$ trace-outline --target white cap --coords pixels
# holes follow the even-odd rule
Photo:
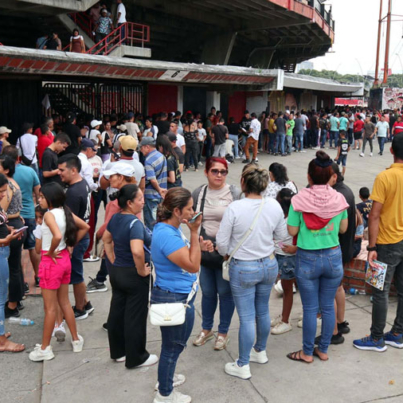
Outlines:
[[[13,131],[4,126],[1,126],[0,129],[0,134],[10,133]]]
[[[94,119],[94,120],[91,121],[91,127],[94,128],[97,126],[101,125],[102,123],[102,121],[99,121]]]
[[[134,167],[126,163],[120,162],[116,162],[107,170],[103,171],[103,175],[107,180],[111,176],[115,174],[118,174],[129,177],[134,177],[135,175],[135,171]]]

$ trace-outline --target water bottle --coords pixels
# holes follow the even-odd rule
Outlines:
[[[10,323],[19,324],[23,326],[29,326],[34,325],[34,321],[26,318],[20,318],[12,317],[8,319]]]
[[[349,293],[352,295],[357,295],[359,293],[357,289],[353,288],[350,288]]]

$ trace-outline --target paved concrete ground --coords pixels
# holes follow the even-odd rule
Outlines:
[[[270,336],[268,343],[269,364],[265,365],[251,364],[252,378],[248,382],[227,376],[224,372],[224,364],[237,358],[239,320],[235,312],[230,331],[231,341],[226,351],[214,352],[212,340],[202,347],[196,348],[190,343],[178,362],[177,372],[187,375],[187,382],[179,388],[183,393],[190,394],[195,402],[217,403],[236,402],[259,403],[263,402],[332,403],[354,403],[377,402],[397,403],[403,401],[403,351],[389,347],[386,353],[362,352],[352,347],[352,339],[368,335],[371,318],[371,304],[368,296],[348,296],[346,317],[352,329],[344,344],[330,347],[328,362],[315,361],[312,365],[291,362],[285,355],[301,347],[302,331],[296,325],[302,310],[300,299],[296,293],[294,307],[291,315],[293,330],[285,335]],[[0,402],[49,403],[74,403],[85,402],[108,403],[124,401],[138,403],[152,402],[157,375],[157,366],[146,369],[126,370],[123,364],[110,361],[107,334],[101,327],[107,316],[111,293],[110,289],[105,293],[90,294],[90,299],[96,310],[88,319],[78,323],[79,332],[85,337],[84,351],[79,354],[72,354],[69,336],[65,343],[51,342],[57,358],[44,364],[30,362],[27,354],[40,339],[43,320],[42,301],[40,295],[30,295],[26,300],[23,316],[36,320],[34,327],[23,327],[16,325],[6,325],[16,340],[26,344],[28,351],[17,355],[1,354]],[[349,154],[346,182],[358,197],[358,189],[363,185],[371,188],[375,175],[390,165],[392,160],[388,152],[382,157],[359,158],[358,151]],[[259,154],[261,165],[268,167],[271,162],[278,161],[288,165],[289,177],[300,187],[305,186],[307,165],[314,155],[313,151],[284,158],[276,158]],[[148,350],[159,355],[161,341],[159,329],[149,325],[148,330]],[[203,171],[184,173],[184,184],[192,189],[204,182]],[[281,298],[273,291],[270,302],[270,311],[272,316],[279,314],[282,306]],[[201,324],[200,292],[196,302],[196,319],[191,340],[199,332]],[[230,167],[229,183],[238,183],[242,165],[238,162]],[[390,299],[387,329],[391,326],[396,310],[396,299]],[[100,264],[92,263],[85,266],[85,276],[94,276]]]

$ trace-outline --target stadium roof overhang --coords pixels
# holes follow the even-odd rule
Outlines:
[[[133,59],[91,55],[83,54],[0,46],[0,73],[32,75],[61,76],[74,78],[79,77],[93,77],[109,79],[145,81],[197,84],[210,84],[252,86],[256,89],[283,90],[284,71],[276,69],[266,70],[234,66],[218,66],[200,64],[167,62],[163,61]]]

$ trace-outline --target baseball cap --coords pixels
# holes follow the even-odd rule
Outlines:
[[[121,136],[119,139],[121,146],[124,151],[135,151],[137,148],[138,143],[136,139],[131,136]]]
[[[10,133],[13,131],[4,126],[1,126],[0,129],[0,134]]]
[[[115,162],[117,163],[113,163],[110,169],[106,170],[103,172],[103,176],[107,179],[111,176],[115,174],[118,174],[129,177],[134,177],[135,175],[135,170],[133,166],[126,163],[120,162]]]
[[[84,138],[83,138],[80,145],[82,146],[80,147],[90,148],[94,151],[96,151],[95,145],[94,144],[90,139]]]
[[[129,112],[127,116],[129,119],[133,118],[135,116],[133,112]]]
[[[127,130],[127,127],[123,124],[119,125],[121,126],[117,126],[117,129],[121,131],[122,132]]]
[[[178,141],[177,140],[177,135],[175,133],[171,132],[167,132],[167,135],[170,142]]]
[[[155,146],[156,144],[155,139],[154,141],[153,137],[145,137],[141,140],[140,145],[140,147],[148,145],[151,145]]]
[[[97,126],[102,124],[102,121],[99,121],[94,119],[94,120],[91,121],[91,127],[94,128]]]

